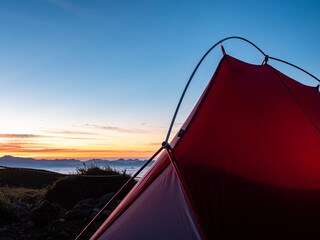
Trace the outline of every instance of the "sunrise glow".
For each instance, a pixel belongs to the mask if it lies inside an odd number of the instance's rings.
[[[38,159],[43,158],[51,159],[60,158],[75,158],[79,159],[98,158],[107,158],[109,159],[122,157],[123,158],[148,158],[161,144],[160,138],[165,132],[160,130],[151,130],[147,128],[141,129],[112,127],[110,126],[88,126],[82,126],[82,130],[76,130],[81,127],[73,127],[74,130],[49,129],[45,129],[32,133],[0,133],[0,155],[12,155],[20,157],[30,157]]]
[[[195,66],[210,46],[221,39],[233,35],[238,35],[249,39],[270,55],[287,60],[312,72],[315,76],[319,76],[319,7],[314,1],[307,1],[302,4],[296,1],[286,3],[275,1],[261,3],[253,1],[248,5],[235,0],[230,3],[218,1],[204,3],[195,1],[168,2],[164,1],[70,1],[62,0],[20,1],[5,1],[0,2],[0,90],[0,155],[11,155],[19,157],[48,158],[147,158],[160,147],[166,136],[174,111],[184,87]],[[181,107],[172,136],[180,127],[190,113],[213,74],[223,52],[217,47],[201,65],[190,86]],[[261,64],[264,56],[246,42],[231,41],[224,44],[227,54],[253,64]],[[292,67],[269,61],[279,70],[305,84],[315,86],[316,82],[309,78],[302,71],[295,71]],[[226,15],[234,17],[226,20]],[[270,12],[275,16],[270,18]]]

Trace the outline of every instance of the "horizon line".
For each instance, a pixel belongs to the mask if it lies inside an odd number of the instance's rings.
[[[56,156],[56,158],[36,157],[24,157],[9,155],[4,155],[0,158],[6,157],[21,158],[27,158],[37,160],[77,160],[82,161],[93,160],[97,159],[98,160],[111,160],[111,161],[123,159],[126,160],[147,160],[149,159],[146,157],[109,157],[111,158],[103,157],[88,157],[70,158],[62,158],[64,157],[58,158]]]

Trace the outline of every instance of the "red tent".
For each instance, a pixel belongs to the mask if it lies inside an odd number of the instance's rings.
[[[320,239],[320,94],[317,88],[305,86],[286,76],[268,64],[254,65],[243,62],[225,54],[207,87],[189,117],[171,143],[148,171],[94,235],[91,239],[314,239]]]

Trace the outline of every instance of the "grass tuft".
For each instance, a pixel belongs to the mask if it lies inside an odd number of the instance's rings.
[[[94,164],[88,166],[84,165],[84,167],[80,167],[76,168],[76,174],[81,175],[120,175],[120,172],[114,169],[113,169],[109,166],[104,166],[104,167]]]
[[[47,190],[46,188],[40,189],[34,189],[19,187],[0,187],[0,198],[8,202],[23,202],[29,204],[31,207],[35,205],[39,202],[43,200],[46,192]]]

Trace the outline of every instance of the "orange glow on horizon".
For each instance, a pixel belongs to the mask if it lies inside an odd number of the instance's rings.
[[[140,151],[128,150],[124,151],[118,150],[84,150],[66,150],[59,152],[53,151],[45,151],[37,152],[27,151],[29,152],[24,151],[20,151],[4,152],[0,150],[0,156],[9,155],[16,157],[30,158],[41,159],[90,159],[95,158],[108,159],[127,158],[125,159],[132,158],[137,158],[142,159],[149,158],[157,149],[153,150]]]
[[[106,128],[105,131],[99,125],[99,131],[85,129],[81,131],[77,130],[72,131],[54,130],[30,131],[26,133],[0,133],[0,156],[9,155],[16,157],[28,157],[38,159],[81,159],[100,158],[104,159],[129,158],[136,158],[145,159],[151,157],[154,152],[161,146],[162,138],[165,134],[161,131],[141,130],[132,130],[128,131],[120,128]]]
[[[28,157],[38,159],[84,159],[99,158],[103,159],[134,158],[146,159],[152,156],[154,152],[158,150],[166,135],[167,128],[159,126],[155,127],[143,125],[134,127],[86,124],[80,125],[56,126],[53,128],[38,128],[34,127],[16,128],[13,126],[9,127],[10,123],[8,122],[7,126],[0,129],[0,156],[9,155],[16,157]],[[178,123],[174,130],[175,132],[180,128]]]

